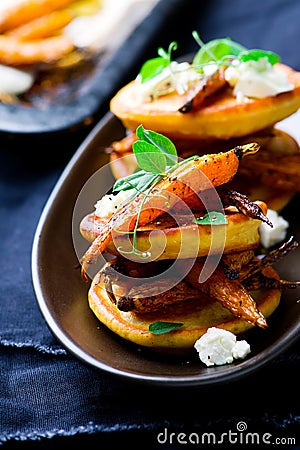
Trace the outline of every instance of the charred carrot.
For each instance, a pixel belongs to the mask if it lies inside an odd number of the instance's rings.
[[[174,285],[174,280],[158,280],[154,285],[153,282],[144,283],[143,285],[132,287],[128,294],[120,297],[110,298],[114,302],[119,310],[128,312],[133,311],[142,314],[163,309],[167,306],[173,305],[176,303],[194,299],[199,299],[199,290],[194,288],[186,283],[182,281]]]
[[[196,110],[200,108],[204,104],[205,100],[221,90],[226,87],[227,83],[225,77],[223,69],[219,69],[211,75],[205,78],[198,83],[196,87],[191,93],[183,106],[179,108],[179,112],[183,113],[187,113],[192,110]]]

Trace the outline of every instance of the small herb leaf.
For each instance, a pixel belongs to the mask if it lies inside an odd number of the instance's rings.
[[[141,83],[144,83],[150,80],[160,74],[169,64],[168,60],[162,57],[158,57],[147,60],[142,66],[139,74],[141,78]]]
[[[115,183],[113,187],[113,192],[122,191],[132,189],[136,189],[137,193],[146,189],[147,189],[157,176],[158,175],[147,172],[143,171],[145,170],[140,170],[126,177],[118,179]]]
[[[145,134],[145,130],[146,131],[142,125],[139,125],[136,130],[136,134],[139,140],[143,140],[147,141],[147,135]]]
[[[151,144],[143,140],[140,140],[133,143],[133,150],[137,160],[139,167],[147,172],[151,172],[153,174],[164,174],[166,170],[167,163],[166,162],[166,156],[158,148]]]
[[[167,322],[163,322],[157,321],[159,322],[155,322],[149,325],[149,331],[156,335],[163,334],[170,332],[174,330],[183,326],[183,323]]]
[[[273,64],[279,63],[281,59],[279,55],[275,53],[270,51],[266,51],[258,49],[253,49],[241,52],[239,56],[239,60],[242,62],[246,62],[252,60],[257,61],[262,58],[267,58],[270,64],[275,65]]]
[[[137,193],[145,190],[155,182],[159,181],[159,175],[165,174],[167,167],[173,166],[178,163],[177,151],[175,146],[172,141],[163,135],[152,131],[144,129],[141,124],[136,130],[136,134],[138,139],[133,145],[133,151],[136,157],[139,168],[132,174],[126,177],[117,180],[113,187],[113,192],[132,189],[136,189]]]
[[[114,184],[113,188],[113,192],[131,189],[138,181],[143,174],[140,173],[143,171],[139,171],[132,174],[123,178],[118,179]]]
[[[175,146],[171,140],[165,136],[159,133],[149,130],[144,129],[142,125],[137,128],[136,133],[140,140],[143,140],[153,145],[161,151],[166,157],[167,165],[170,166],[177,164],[178,160],[177,155],[177,151]]]
[[[213,211],[205,214],[203,217],[199,218],[194,218],[194,223],[198,224],[199,225],[220,225],[227,224],[228,222],[225,215],[222,213]]]

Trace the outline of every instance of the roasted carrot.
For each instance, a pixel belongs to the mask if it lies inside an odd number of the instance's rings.
[[[185,200],[181,200],[174,205],[173,210],[175,212],[185,212],[187,207],[194,211],[218,211],[222,212],[224,208],[231,206],[235,207],[239,212],[251,218],[263,221],[272,227],[273,225],[266,215],[267,207],[264,203],[258,204],[257,202],[253,202],[245,195],[233,190],[226,189],[222,186],[216,189],[209,189],[201,193],[201,199],[197,193],[193,193]]]
[[[167,306],[173,305],[176,303],[194,299],[199,299],[199,290],[194,288],[183,281],[178,282],[176,285],[173,279],[162,279],[153,284],[153,282],[145,282],[141,285],[132,287],[128,294],[120,297],[115,297],[115,305],[122,311],[133,311],[141,314],[156,311],[163,309]]]
[[[127,153],[132,152],[132,146],[134,142],[138,139],[136,134],[135,133],[131,133],[123,138],[122,140],[112,142],[111,147],[108,148],[108,150],[114,151],[118,153]]]
[[[69,53],[74,49],[74,45],[64,36],[53,37],[34,41],[20,41],[15,38],[2,35],[0,37],[0,63],[10,65],[25,65],[41,63],[48,63],[55,62],[63,56]]]
[[[224,268],[219,266],[207,280],[202,283],[199,283],[199,275],[202,269],[203,265],[198,259],[194,265],[192,270],[187,274],[186,279],[193,287],[208,295],[219,302],[235,316],[243,319],[254,325],[257,325],[263,328],[267,327],[266,321],[263,315],[259,310],[255,301],[239,280],[229,280],[224,273]]]
[[[44,15],[63,8],[75,2],[72,0],[24,0],[20,2],[9,7],[1,14],[0,21],[0,33],[3,33],[7,31],[11,30]]]
[[[98,257],[106,248],[113,238],[112,233],[127,233],[134,230],[137,222],[141,227],[152,221],[166,211],[171,209],[180,199],[185,199],[197,192],[221,185],[232,180],[238,169],[240,159],[245,155],[258,152],[259,146],[254,143],[250,143],[243,146],[239,146],[226,152],[206,155],[185,162],[177,166],[170,175],[166,176],[152,189],[151,194],[146,197],[144,193],[140,193],[136,197],[120,207],[117,211],[108,221],[84,255],[81,260],[83,278],[87,279],[86,276],[86,270],[88,266],[96,261]]]
[[[299,244],[293,236],[291,236],[290,239],[283,243],[281,246],[270,251],[261,258],[254,259],[251,264],[246,265],[239,274],[240,281],[244,281],[251,277],[252,277],[258,273],[262,273],[263,269],[277,262],[284,257],[289,253],[297,248]]]
[[[18,39],[23,40],[33,40],[46,38],[54,35],[61,31],[64,27],[70,23],[73,18],[73,14],[69,10],[65,9],[63,10],[55,11],[45,15],[33,20],[10,31],[6,33],[6,36],[11,36]]]

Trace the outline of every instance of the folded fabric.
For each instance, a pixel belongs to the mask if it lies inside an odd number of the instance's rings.
[[[170,435],[173,432],[195,433],[236,431],[237,424],[241,421],[245,423],[249,432],[272,433],[274,437],[283,435],[293,437],[299,429],[300,421],[297,387],[300,361],[296,347],[255,375],[230,384],[208,388],[176,388],[162,389],[141,383],[134,382],[88,367],[63,351],[59,352],[54,339],[50,350],[34,346],[19,348],[1,344],[0,423],[0,444],[14,440],[41,440],[64,436],[115,433],[130,431],[143,431],[150,436],[154,448],[159,433]],[[288,378],[288,383],[283,386],[274,382],[274,372],[280,383]]]

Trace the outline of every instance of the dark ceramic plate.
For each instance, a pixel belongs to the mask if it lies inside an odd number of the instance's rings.
[[[104,59],[100,56],[94,60],[81,65],[81,69],[75,69],[63,72],[58,70],[43,74],[24,98],[15,103],[9,104],[0,103],[0,132],[29,134],[34,133],[50,133],[72,128],[88,124],[92,121],[99,105],[103,99],[104,90],[99,87],[101,83],[101,78],[105,65]],[[48,80],[56,79],[50,86]],[[45,81],[47,88],[44,88]]]
[[[39,307],[49,327],[61,343],[76,357],[96,368],[128,378],[159,385],[173,386],[209,385],[236,380],[261,368],[286,349],[298,338],[300,330],[300,314],[299,291],[291,290],[284,293],[280,305],[269,321],[269,330],[253,329],[246,336],[252,350],[246,359],[229,365],[207,368],[200,361],[197,354],[192,353],[185,357],[160,355],[131,344],[113,334],[100,323],[89,308],[87,300],[87,293],[89,285],[82,280],[77,266],[78,258],[74,248],[72,234],[72,221],[75,242],[81,239],[78,230],[80,216],[82,217],[93,209],[93,203],[106,192],[107,185],[113,182],[113,178],[109,171],[102,172],[100,177],[96,175],[99,168],[107,163],[108,157],[103,148],[124,135],[124,129],[118,120],[109,113],[97,126],[81,146],[67,166],[51,195],[41,216],[34,239],[32,255],[32,273],[34,286]],[[278,269],[283,278],[293,280],[300,279],[300,248],[286,256],[284,263],[278,264]],[[295,198],[283,214],[290,223],[290,231],[300,242],[300,229],[293,211],[300,198]],[[78,195],[81,200],[81,210],[76,209]],[[87,243],[83,242],[80,253],[87,247]],[[88,180],[88,189],[81,190]]]
[[[102,53],[73,69],[63,72],[58,70],[47,73],[42,73],[29,93],[19,102],[15,104],[5,104],[0,102],[0,132],[17,134],[48,133],[60,132],[96,123],[106,110],[109,99],[113,96],[114,90],[125,83],[124,74],[137,73],[141,63],[145,59],[141,56],[146,52],[155,35],[159,35],[161,28],[171,12],[170,7],[159,1],[151,7],[141,5],[136,7],[129,23],[131,27],[128,31],[128,35],[120,33],[121,38],[113,38],[114,46],[106,53]],[[49,85],[49,80],[55,81]]]

